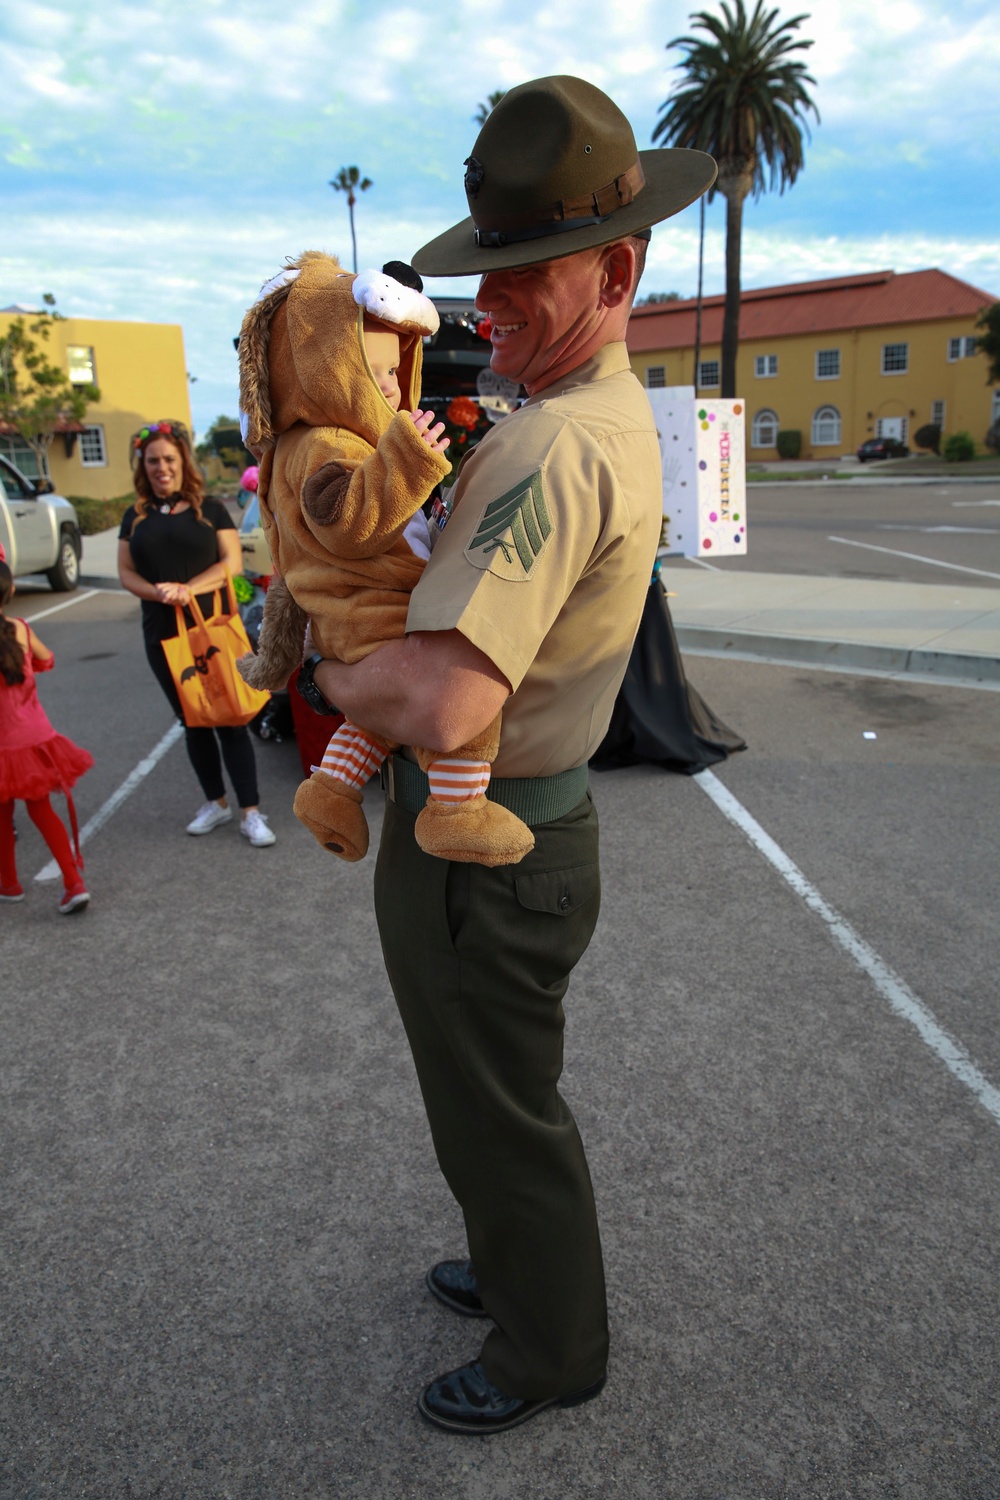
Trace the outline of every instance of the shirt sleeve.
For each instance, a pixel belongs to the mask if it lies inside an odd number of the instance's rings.
[[[134,505],[130,505],[124,514],[121,523],[119,533],[119,540],[128,540],[130,539],[136,516],[136,510]]]
[[[216,531],[227,530],[237,530],[236,526],[225,505],[218,501],[207,497],[202,503],[202,514],[212,525]]]
[[[524,414],[531,420],[506,419],[466,460],[458,484],[453,513],[410,600],[407,631],[458,629],[492,661],[516,690],[575,586],[611,542],[605,522],[613,505],[614,478],[600,445],[576,423],[538,411]]]

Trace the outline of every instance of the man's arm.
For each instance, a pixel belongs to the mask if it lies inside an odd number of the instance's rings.
[[[489,658],[457,630],[414,633],[381,647],[353,666],[329,660],[317,664],[313,678],[325,698],[358,724],[391,741],[437,749],[449,754],[479,735],[499,713],[511,691],[510,684]]]

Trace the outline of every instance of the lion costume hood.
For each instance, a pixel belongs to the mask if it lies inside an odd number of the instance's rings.
[[[357,276],[345,271],[336,259],[320,252],[307,252],[269,281],[245,316],[240,337],[240,402],[244,441],[267,447],[297,422],[312,427],[347,428],[374,448],[394,414],[377,386],[365,353],[363,327],[365,315],[379,320],[400,336],[400,410],[412,410],[418,405],[422,367],[422,338],[436,332],[440,323],[434,303],[420,291],[383,272],[366,271]]]

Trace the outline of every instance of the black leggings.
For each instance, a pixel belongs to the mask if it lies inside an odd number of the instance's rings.
[[[207,800],[217,801],[226,794],[221,769],[223,761],[231,779],[240,808],[256,807],[259,801],[254,751],[250,733],[245,725],[213,728],[185,728],[186,747],[189,759]],[[145,639],[147,659],[154,674],[178,719],[183,723],[183,715],[176,689],[159,640]]]

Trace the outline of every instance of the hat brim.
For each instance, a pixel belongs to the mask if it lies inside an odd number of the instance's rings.
[[[411,265],[423,276],[478,274],[543,262],[616,241],[671,217],[698,199],[714,182],[718,171],[715,160],[705,153],[685,148],[662,148],[638,153],[646,186],[630,204],[617,210],[605,222],[496,247],[481,247],[475,242],[474,223],[471,215],[422,247],[412,258]]]

